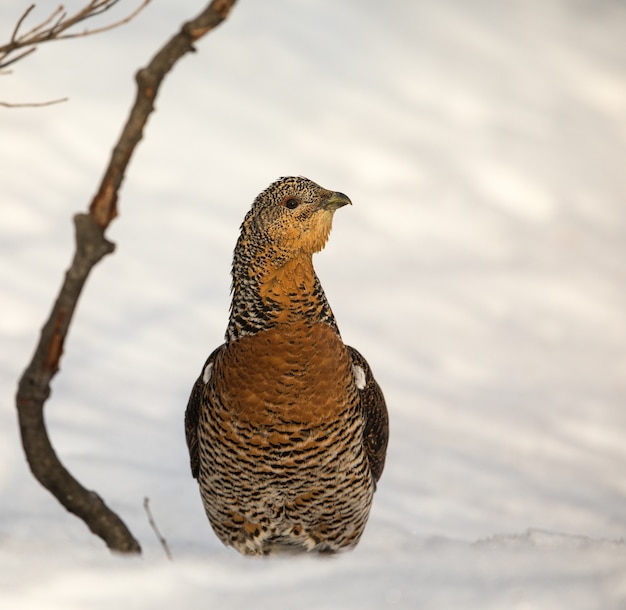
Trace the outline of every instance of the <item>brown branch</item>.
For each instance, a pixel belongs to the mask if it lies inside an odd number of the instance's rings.
[[[39,32],[43,30],[54,20],[56,26],[65,14],[63,5],[59,5],[45,20],[34,26],[27,32],[20,37],[22,39],[32,39]],[[18,28],[15,31],[12,41],[16,41]],[[29,7],[28,12],[24,14],[27,15],[31,8],[35,8],[34,4]],[[53,30],[55,26],[48,27],[49,31]]]
[[[0,69],[3,69],[12,64],[22,59],[36,50],[36,47],[31,47],[19,53],[12,58],[7,60],[0,64]]]
[[[24,12],[18,20],[13,30],[11,38],[11,42],[14,42],[17,38],[18,33],[24,21],[30,13],[35,8],[35,4],[31,4]]]
[[[125,24],[132,20],[136,15],[140,13],[151,0],[144,0],[143,3],[127,16],[111,24],[78,33],[69,33],[61,36],[57,36],[57,39],[65,39],[88,36],[105,32]],[[99,13],[93,13],[85,18],[94,16],[104,11],[100,11]]]
[[[78,33],[63,33],[82,22],[102,14],[117,4],[120,0],[90,0],[85,6],[72,15],[68,15],[62,5],[58,6],[49,16],[26,32],[20,35],[20,30],[26,19],[35,7],[32,3],[22,14],[15,25],[9,42],[0,46],[0,69],[18,61],[35,50],[38,44],[55,40],[89,36],[116,28],[130,21],[149,4],[150,0],[143,0],[137,8],[125,17],[108,25]],[[27,50],[15,57],[10,58],[10,55],[23,48]]]
[[[118,192],[133,152],[143,133],[143,129],[154,106],[154,101],[163,79],[181,57],[192,50],[194,42],[218,25],[228,16],[235,0],[215,0],[194,19],[184,24],[178,34],[165,44],[148,65],[137,73],[137,96],[128,120],[116,145],[99,189],[90,206],[89,214],[79,214],[75,216],[76,236],[76,250],[51,313],[41,332],[39,341],[32,359],[19,381],[16,400],[22,442],[27,459],[34,476],[55,496],[66,509],[84,520],[93,533],[101,537],[112,550],[134,553],[140,552],[140,546],[123,522],[95,493],[84,488],[61,464],[50,442],[45,426],[43,409],[50,392],[50,383],[58,369],[68,331],[78,300],[90,271],[105,256],[113,251],[115,246],[104,237],[104,231],[117,213],[116,207]]]
[[[38,107],[48,106],[64,102],[70,99],[66,97],[53,100],[50,100],[42,102],[32,102],[12,103],[0,101],[0,107],[13,108]]]
[[[170,549],[166,539],[162,535],[153,517],[151,510],[149,506],[149,498],[145,496],[144,501],[144,509],[147,515],[149,523],[155,534],[164,551],[167,558],[171,561],[173,561],[173,556]]]

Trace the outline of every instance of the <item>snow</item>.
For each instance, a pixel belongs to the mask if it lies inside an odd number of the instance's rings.
[[[93,271],[79,305],[46,414],[52,441],[66,466],[116,510],[143,544],[142,558],[114,556],[30,476],[19,444],[13,402],[15,388],[73,251],[71,215],[87,208],[133,97],[133,74],[178,25],[204,5],[187,0],[166,6],[156,1],[131,25],[97,37],[45,45],[1,80],[3,101],[41,101],[69,95],[66,104],[37,109],[0,109],[0,190],[0,380],[4,405],[0,413],[0,607],[14,609],[187,608],[337,608],[618,609],[626,607],[626,205],[626,6],[611,0],[555,0],[545,3],[445,0],[437,2],[240,2],[224,25],[203,40],[167,79],[122,189],[119,216],[108,232],[118,248]],[[210,529],[188,467],[182,421],[189,390],[209,353],[222,341],[228,313],[230,259],[240,223],[254,196],[278,176],[300,174],[349,195],[355,205],[338,210],[329,244],[314,260],[345,340],[365,354],[388,400],[392,429],[388,460],[364,537],[356,551],[336,557],[251,560],[221,546]],[[0,37],[5,41],[24,5],[13,0],[0,6]],[[146,496],[175,561],[168,562],[142,508]]]

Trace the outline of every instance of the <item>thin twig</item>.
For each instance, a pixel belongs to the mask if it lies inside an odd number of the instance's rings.
[[[166,540],[162,535],[156,524],[149,506],[149,498],[145,496],[143,506],[148,518],[149,523],[155,534],[165,553],[167,558],[171,561],[173,561],[173,557],[168,544]]]
[[[69,97],[59,98],[60,99],[51,100],[43,102],[35,102],[15,103],[11,103],[0,101],[0,107],[13,108],[41,107],[48,106],[68,101]]]
[[[151,0],[144,0],[144,2],[136,9],[126,17],[118,21],[108,25],[74,34],[67,34],[57,37],[57,39],[68,39],[87,36],[97,34],[111,30],[127,23],[133,19],[138,13],[142,11]]]
[[[66,18],[65,14],[54,29],[54,33],[55,39],[61,39],[91,35],[93,33],[97,33],[101,30],[86,30],[81,33],[60,35],[60,32],[68,30],[79,23],[100,15],[112,8],[120,0],[93,0],[89,4],[72,16]],[[143,0],[142,4],[132,13],[132,17],[142,10],[151,0]],[[111,29],[130,20],[125,18],[106,27],[106,29]]]
[[[27,17],[30,13],[35,8],[35,4],[31,4],[24,12],[17,22],[14,28],[10,41],[15,42],[16,41],[18,32],[22,24]]]
[[[89,11],[89,14],[85,15],[85,19],[100,15],[108,10],[120,1],[118,0],[92,0],[89,7],[85,8],[85,12]]]
[[[0,64],[0,69],[3,69],[12,64],[22,59],[26,56],[36,51],[37,47],[33,46],[23,51],[16,56]]]
[[[59,7],[59,15],[53,25],[49,29],[45,36],[45,40],[58,39],[58,32],[62,31],[74,24],[66,22],[67,13],[60,10],[64,7]]]
[[[34,26],[29,31],[22,35],[22,40],[35,35],[39,32],[47,27],[49,23],[56,19],[58,20],[58,15],[63,15],[64,13],[62,5],[59,5],[45,20]],[[53,26],[47,30],[51,30],[54,26]]]

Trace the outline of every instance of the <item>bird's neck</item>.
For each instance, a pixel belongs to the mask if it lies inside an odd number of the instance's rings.
[[[338,332],[333,314],[313,267],[311,255],[303,255],[278,266],[269,265],[251,260],[246,273],[238,274],[235,268],[233,274],[233,295],[229,322],[226,334],[227,341],[234,340],[242,336],[252,334],[278,326],[302,322],[309,324],[324,323],[329,325]]]

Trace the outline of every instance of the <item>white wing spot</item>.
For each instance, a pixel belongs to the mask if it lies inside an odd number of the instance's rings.
[[[207,364],[203,372],[202,379],[204,383],[205,384],[206,384],[210,381],[213,365],[212,361],[211,363]]]
[[[365,373],[363,368],[357,365],[353,365],[352,368],[357,388],[360,390],[364,389],[366,385],[366,378]]]

